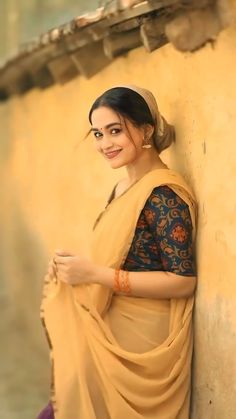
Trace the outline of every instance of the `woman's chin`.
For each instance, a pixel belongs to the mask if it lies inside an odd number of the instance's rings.
[[[124,163],[123,163],[119,162],[121,163],[117,162],[110,162],[110,167],[113,169],[117,169],[122,167],[126,164]]]
[[[111,168],[115,169],[118,168],[122,167],[127,164],[126,163],[126,162],[123,161],[123,159],[119,159],[113,158],[115,159],[108,159],[107,161]]]

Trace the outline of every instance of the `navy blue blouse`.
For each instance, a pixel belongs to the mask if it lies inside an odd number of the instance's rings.
[[[134,236],[126,259],[123,264],[122,269],[130,271],[167,271],[186,276],[196,276],[196,270],[194,258],[192,234],[192,223],[189,209],[187,205],[168,185],[155,187],[147,200],[137,222]],[[108,203],[114,198],[115,191],[115,187],[110,197]]]

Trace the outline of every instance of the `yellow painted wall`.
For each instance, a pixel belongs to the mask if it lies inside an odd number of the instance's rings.
[[[192,419],[234,419],[236,415],[235,395],[236,385],[236,306],[235,302],[236,288],[235,272],[236,256],[235,224],[236,204],[235,182],[236,170],[236,144],[235,140],[236,124],[236,25],[232,26],[221,34],[214,48],[208,46],[193,54],[181,54],[168,45],[150,54],[141,49],[134,50],[126,58],[120,58],[89,81],[79,78],[62,87],[57,86],[45,91],[33,91],[22,98],[15,98],[8,104],[0,107],[0,115],[3,121],[2,136],[5,140],[2,152],[1,175],[1,226],[2,253],[1,260],[2,298],[5,316],[3,328],[8,330],[7,338],[15,347],[5,354],[9,367],[5,367],[6,378],[4,387],[8,397],[5,408],[12,412],[11,419],[20,417],[13,414],[21,405],[22,418],[33,418],[27,412],[35,412],[46,400],[48,381],[47,347],[38,316],[42,278],[53,249],[60,248],[86,253],[92,222],[105,203],[113,185],[124,174],[123,170],[112,171],[94,151],[91,138],[77,146],[88,129],[87,114],[91,103],[101,92],[112,86],[131,82],[153,90],[163,114],[177,127],[177,142],[170,150],[163,153],[163,158],[170,166],[185,175],[197,195],[199,206],[199,223],[197,244],[198,276],[199,280],[195,313],[195,344]],[[9,374],[14,365],[18,368],[17,387]],[[26,352],[20,354],[22,346]]]

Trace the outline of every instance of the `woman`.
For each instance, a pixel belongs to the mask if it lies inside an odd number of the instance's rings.
[[[101,95],[94,103],[88,115],[97,150],[113,169],[125,166],[128,175],[115,186],[104,210],[98,217],[94,226],[91,248],[91,258],[87,259],[64,251],[57,251],[49,266],[45,281],[44,299],[42,305],[42,317],[50,345],[53,364],[52,393],[51,402],[38,418],[73,419],[117,419],[124,416],[130,419],[185,419],[189,418],[190,382],[190,373],[192,350],[192,314],[196,276],[194,257],[194,246],[197,206],[193,194],[181,175],[169,169],[160,157],[160,153],[174,142],[174,130],[160,114],[154,96],[147,90],[134,86],[123,86],[110,89]]]

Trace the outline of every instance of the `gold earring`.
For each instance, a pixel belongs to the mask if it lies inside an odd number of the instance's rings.
[[[153,146],[151,144],[147,142],[146,144],[145,141],[145,137],[144,139],[144,145],[143,143],[142,148],[147,149],[151,148]],[[149,141],[149,139],[146,140]]]

